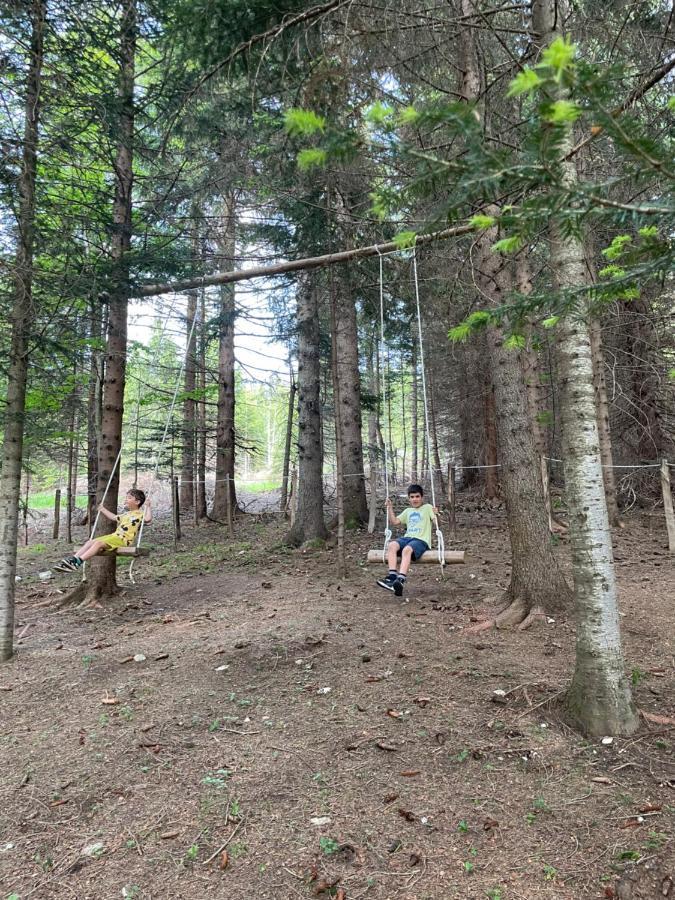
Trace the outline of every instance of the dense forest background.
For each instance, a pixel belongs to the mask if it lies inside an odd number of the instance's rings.
[[[598,590],[613,592],[609,524],[635,505],[669,505],[675,400],[672,283],[672,11],[663,3],[536,2],[375,5],[334,0],[325,4],[281,3],[32,0],[7,6],[2,41],[3,106],[0,111],[2,283],[3,443],[0,576],[6,634],[11,633],[18,513],[63,487],[69,524],[80,496],[91,525],[98,502],[115,509],[120,489],[138,483],[151,491],[177,477],[180,505],[194,520],[230,521],[246,488],[279,488],[273,504],[290,515],[287,542],[322,541],[335,526],[342,570],[346,530],[367,523],[373,531],[389,486],[423,479],[434,503],[454,488],[473,488],[506,502],[514,568],[500,625],[526,623],[571,595],[551,556],[550,532],[572,525],[576,599],[600,604],[618,652],[618,629]],[[115,592],[115,557],[95,561],[86,591],[97,599]],[[252,338],[254,357],[234,345]],[[129,330],[130,315],[146,324]]]

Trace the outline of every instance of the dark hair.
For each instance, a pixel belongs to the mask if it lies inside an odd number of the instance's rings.
[[[131,496],[139,502],[139,506],[143,505],[146,499],[146,495],[141,489],[132,488],[127,492],[127,496]]]
[[[422,486],[418,484],[411,484],[407,490],[407,495],[416,494],[424,495],[424,491]]]

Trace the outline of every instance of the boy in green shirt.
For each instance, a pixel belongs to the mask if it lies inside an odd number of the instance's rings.
[[[394,514],[392,500],[387,498],[387,508],[388,520],[391,525],[407,525],[404,537],[391,541],[388,546],[388,561],[389,571],[386,577],[377,581],[378,585],[386,590],[391,591],[397,596],[402,596],[404,586],[411,561],[419,559],[431,546],[432,525],[438,513],[438,509],[430,504],[424,504],[423,487],[418,484],[411,484],[407,492],[410,504],[397,518]],[[400,569],[396,569],[398,556],[401,556]]]

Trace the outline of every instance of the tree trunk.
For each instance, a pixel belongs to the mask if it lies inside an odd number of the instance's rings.
[[[219,347],[216,443],[216,479],[212,517],[221,522],[226,520],[228,508],[236,509],[236,498],[234,477],[235,461],[235,356],[234,352],[235,290],[233,285],[224,285],[221,289],[221,303],[219,317]],[[219,250],[223,259],[234,259],[236,231],[236,198],[231,194],[223,200],[223,216],[222,229],[219,239]]]
[[[344,578],[346,573],[345,544],[345,504],[347,492],[345,488],[345,444],[346,423],[343,423],[343,412],[342,383],[338,371],[338,346],[340,342],[340,330],[338,322],[338,306],[337,287],[333,268],[330,272],[330,309],[331,331],[331,362],[335,415],[336,485],[338,577]],[[357,355],[357,377],[358,375],[358,353]],[[359,476],[359,480],[363,485],[363,479]]]
[[[504,334],[501,328],[491,325],[486,332],[491,383],[486,396],[493,399],[486,409],[487,450],[499,441],[500,478],[505,500],[511,550],[511,580],[505,595],[506,606],[493,621],[497,627],[527,626],[538,616],[557,610],[569,603],[570,593],[551,550],[548,518],[540,473],[540,461],[531,432],[521,365],[516,353],[504,346]],[[494,307],[503,305],[511,287],[511,279],[507,261],[490,250],[498,235],[496,226],[478,236],[475,243],[474,279],[481,294]],[[467,99],[478,99],[480,82],[475,51],[473,30],[465,28],[463,32],[464,94]],[[473,10],[474,0],[463,0],[464,14]],[[485,464],[493,465],[492,453],[488,452]]]
[[[486,439],[485,444],[485,454],[484,463],[486,467],[485,471],[484,488],[485,497],[490,500],[498,498],[499,493],[497,433],[495,400],[493,383],[488,375],[484,388],[484,423]]]
[[[418,456],[419,422],[418,377],[418,367],[417,344],[413,338],[411,357],[411,375],[412,379],[411,386],[411,482],[416,483],[419,481],[419,463]]]
[[[197,336],[194,324],[197,313],[197,291],[190,291],[188,298],[186,326],[189,342],[186,348],[186,353],[184,371],[184,386],[185,398],[183,402],[183,425],[181,465],[180,503],[182,509],[187,510],[191,509],[194,503],[195,459],[195,437],[196,403],[194,397],[196,385],[196,358]]]
[[[324,540],[327,536],[323,515],[323,499],[320,398],[320,337],[317,290],[311,279],[311,274],[303,274],[298,278],[297,291],[298,359],[298,488],[295,520],[286,538],[287,542],[296,546],[311,540]]]
[[[527,345],[520,357],[523,371],[529,416],[535,447],[539,457],[548,455],[548,438],[545,425],[546,413],[545,394],[542,379],[542,372],[538,352],[534,345],[534,334],[532,328],[528,328]],[[516,287],[519,293],[528,297],[532,292],[532,274],[528,255],[524,252],[517,257],[515,265]]]
[[[120,64],[118,93],[119,113],[119,139],[114,170],[115,190],[113,205],[113,229],[111,245],[112,285],[110,292],[101,432],[98,449],[97,498],[99,503],[105,502],[106,509],[117,512],[121,465],[114,469],[121,448],[127,348],[127,320],[129,289],[128,253],[131,242],[133,171],[135,53],[137,32],[135,0],[123,0],[120,27]],[[96,557],[88,564],[86,599],[95,600],[116,594],[116,556]],[[115,523],[100,516],[97,534],[106,534],[114,530]],[[112,474],[107,494],[105,489]]]
[[[610,416],[605,375],[605,361],[603,352],[601,323],[596,315],[590,319],[589,328],[593,369],[593,380],[601,458],[607,506],[610,524],[615,527],[620,526],[620,521],[613,464],[612,442],[610,428]],[[592,239],[588,234],[585,244],[586,267],[591,279],[595,284],[597,277]]]
[[[567,501],[569,510],[577,626],[575,672],[565,699],[565,707],[574,724],[588,735],[630,734],[638,727],[639,721],[625,674],[620,635],[612,544],[601,464],[593,381],[593,370],[588,322],[589,306],[587,302],[566,315],[560,326],[559,347],[564,469]],[[551,265],[560,290],[577,289],[587,283],[583,244],[574,236],[564,236],[554,219],[551,229]],[[533,26],[543,38],[552,39],[561,27],[565,12],[562,0],[546,0],[533,0]],[[560,143],[560,169],[564,181],[572,187],[578,180],[574,159],[564,159],[574,145],[572,128]]]
[[[290,377],[287,422],[282,471],[282,478],[279,509],[283,513],[285,513],[288,500],[288,490],[294,415],[297,386],[289,357],[289,371]]]
[[[90,303],[90,337],[92,341],[87,408],[88,412],[87,429],[87,486],[88,504],[87,521],[91,529],[96,514],[95,505],[98,476],[98,440],[101,430],[102,408],[102,391],[104,359],[103,354],[98,348],[98,344],[103,340],[107,329],[107,308],[102,305],[97,309],[93,299]]]
[[[336,375],[340,384],[334,384],[334,396],[341,407],[336,412],[336,419],[340,424],[339,438],[342,450],[344,519],[346,527],[353,528],[367,521],[368,513],[365,487],[362,430],[361,400],[357,316],[348,272],[331,276],[335,283],[335,322],[336,332],[334,336],[336,359]]]
[[[46,13],[46,0],[34,0],[31,9],[30,58],[26,86],[22,168],[18,188],[18,243],[12,275],[13,287],[12,311],[10,317],[11,339],[7,377],[7,393],[4,411],[5,422],[0,479],[0,662],[8,660],[13,654],[14,607],[16,562],[25,416],[25,403],[28,369],[28,344],[34,313],[32,292],[35,225],[35,199],[43,61],[43,47]]]
[[[199,371],[198,375],[199,391],[199,398],[197,406],[197,482],[196,505],[196,517],[198,521],[205,519],[207,515],[206,480],[207,430],[206,403],[206,351],[207,340],[205,324],[206,318],[206,309],[205,290],[202,288],[200,300],[199,357]]]
[[[368,451],[370,492],[369,503],[368,533],[372,534],[375,529],[378,506],[378,493],[379,470],[378,411],[381,402],[380,379],[380,368],[378,364],[377,341],[376,335],[372,334],[369,344],[368,357],[368,390],[372,399],[368,417]]]
[[[428,376],[429,400],[430,421],[429,426],[433,451],[433,466],[434,470],[433,475],[439,487],[439,491],[441,495],[445,495],[446,491],[440,457],[436,414],[435,391],[435,379],[432,373],[432,369],[430,366]]]

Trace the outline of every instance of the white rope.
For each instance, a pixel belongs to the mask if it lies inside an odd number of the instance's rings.
[[[427,450],[427,455],[429,466],[429,475],[431,487],[432,505],[435,509],[436,504],[434,478],[431,460],[432,451],[431,442],[429,409],[427,393],[422,326],[421,311],[416,253],[416,248],[413,252],[413,270],[419,341],[420,365],[421,370]],[[444,540],[439,525],[438,519],[435,515],[436,532],[438,559],[442,568],[445,564],[444,549]]]
[[[386,419],[387,412],[386,393],[386,379],[384,371],[384,352],[385,344],[384,321],[384,299],[383,276],[383,257],[378,249],[379,261],[379,284],[380,306],[380,332],[378,354],[380,360],[379,371],[379,376],[381,380],[380,392],[383,402],[383,419]],[[385,505],[386,506],[384,540],[382,554],[382,561],[386,564],[388,546],[392,536],[392,532],[389,526],[389,482],[387,458],[387,447],[385,438],[384,443],[384,471],[385,493]],[[387,424],[385,420],[385,435],[387,432]]]
[[[89,540],[93,539],[97,528],[101,513],[101,509],[104,503],[116,471],[120,463],[122,451],[122,447],[121,445],[118,453],[101,500],[101,502],[98,507],[94,522],[89,536]],[[86,580],[86,561],[84,561],[82,567],[82,576],[81,580],[84,584]]]
[[[199,316],[195,314],[188,337],[186,347],[186,352],[183,357],[176,381],[171,403],[160,444],[156,453],[154,470],[151,483],[146,494],[146,502],[150,497],[157,480],[157,476],[162,452],[173,416],[180,385],[193,335]],[[140,547],[145,523],[145,515],[141,521],[141,523],[135,545],[136,548]],[[135,558],[133,558],[130,565],[129,574],[130,580],[135,583],[133,576],[133,570],[135,562]]]

